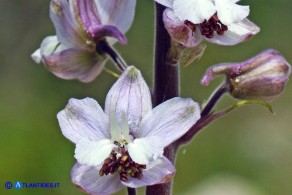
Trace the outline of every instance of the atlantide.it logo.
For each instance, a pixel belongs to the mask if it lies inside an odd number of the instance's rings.
[[[23,182],[17,181],[13,183],[9,181],[7,181],[4,185],[7,190],[9,190],[13,188],[16,189],[29,188],[58,188],[60,187],[60,183],[58,182]]]

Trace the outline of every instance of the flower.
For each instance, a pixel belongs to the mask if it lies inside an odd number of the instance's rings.
[[[106,98],[104,111],[94,99],[86,98],[81,100],[71,99],[65,109],[58,113],[57,117],[63,134],[67,138],[76,144],[75,157],[77,161],[72,170],[72,182],[87,193],[96,194],[111,194],[121,189],[124,185],[133,188],[167,182],[174,176],[175,168],[169,160],[163,156],[163,152],[164,148],[187,132],[196,122],[200,117],[200,109],[198,104],[191,99],[181,98],[177,97],[169,100],[152,109],[151,98],[150,92],[148,87],[140,72],[134,67],[130,65],[111,88]]]
[[[230,85],[231,90],[230,93],[233,97],[240,99],[251,99],[272,100],[279,95],[283,91],[288,80],[291,72],[291,67],[282,55],[277,51],[271,49],[264,51],[252,58],[241,63],[227,63],[215,65],[209,68],[204,75],[201,81],[202,85],[208,85],[213,78],[218,75],[225,74]]]
[[[126,39],[124,35],[128,30],[133,22],[136,0],[116,0],[112,1],[102,0],[52,0],[50,4],[50,16],[56,30],[56,36],[48,36],[41,42],[41,47],[32,54],[32,58],[38,63],[43,62],[46,68],[58,77],[65,79],[77,79],[83,82],[91,82],[101,72],[107,60],[107,56],[97,50],[99,42],[106,40],[112,45],[118,40],[122,44],[126,44]]]
[[[154,0],[157,2],[167,7],[163,14],[164,25],[172,38],[186,47],[195,47],[204,39],[210,42],[221,45],[234,45],[248,40],[260,31],[259,27],[257,26],[246,18],[249,14],[249,6],[241,6],[236,4],[239,0]]]

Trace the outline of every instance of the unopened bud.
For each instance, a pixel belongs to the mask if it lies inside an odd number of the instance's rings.
[[[251,99],[272,100],[276,97],[283,91],[286,84],[289,76],[291,72],[291,67],[282,55],[278,52],[270,49],[265,51],[250,59],[241,63],[230,63],[220,64],[210,67],[206,72],[201,81],[202,85],[208,85],[213,78],[218,75],[225,74],[230,85],[230,94],[234,97],[240,99]]]

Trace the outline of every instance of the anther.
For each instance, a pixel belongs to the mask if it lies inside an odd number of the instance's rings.
[[[140,179],[144,176],[143,175],[142,173],[145,168],[146,170],[146,165],[141,165],[137,163],[134,162],[129,155],[127,148],[124,147],[124,145],[118,145],[119,141],[115,144],[118,146],[118,150],[113,150],[109,156],[110,157],[106,158],[102,167],[99,172],[100,177],[101,176],[111,174],[118,172],[120,176],[120,180],[123,181],[128,181],[128,176],[135,178]]]
[[[128,156],[125,156],[121,157],[121,162],[126,162],[128,158]]]
[[[200,31],[202,35],[208,38],[213,38],[215,32],[219,35],[224,35],[225,31],[229,30],[228,29],[228,27],[221,22],[218,17],[216,13],[208,20],[204,20],[200,25],[199,23],[200,29]],[[184,23],[186,25],[194,32],[196,31],[196,25],[191,22],[187,20],[185,20]]]

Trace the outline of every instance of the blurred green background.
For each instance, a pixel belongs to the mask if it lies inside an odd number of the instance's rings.
[[[89,84],[84,84],[77,81],[68,81],[59,79],[49,72],[41,65],[35,64],[30,56],[33,51],[38,48],[44,36],[56,34],[48,15],[49,9],[49,0],[0,0],[0,130],[1,134],[0,149],[0,194],[16,194],[43,195],[54,194],[58,195],[67,194],[75,195],[84,194],[77,190],[70,180],[70,170],[75,161],[74,156],[74,145],[62,136],[56,117],[57,112],[63,109],[70,97],[80,98],[91,97],[97,99],[103,105],[106,93],[115,80],[104,72],[93,82]],[[250,105],[235,111],[212,124],[196,136],[192,143],[180,149],[176,163],[177,169],[174,187],[174,194],[216,195],[292,195],[292,103],[292,83],[290,82],[282,96],[272,103],[274,110],[276,114],[271,114],[263,107]],[[206,100],[214,88],[220,83],[221,79],[215,79],[208,88],[200,86],[199,81],[206,68],[214,64],[223,62],[242,61],[267,48],[273,48],[279,50],[292,64],[292,1],[288,0],[243,0],[240,4],[250,4],[252,9],[249,18],[261,27],[261,32],[250,41],[234,47],[224,47],[209,44],[205,54],[202,59],[186,68],[181,68],[182,97],[191,97],[201,103]],[[154,11],[152,0],[138,1],[135,22],[127,35],[129,44],[125,46],[115,45],[129,64],[133,64],[140,68],[148,84],[152,86],[153,22]],[[5,190],[4,185],[5,181],[40,182],[60,182],[60,189],[17,189]],[[223,108],[235,102],[227,96],[219,103],[219,108]],[[112,68],[112,63],[107,63],[108,67]],[[119,193],[124,195],[124,190]]]

